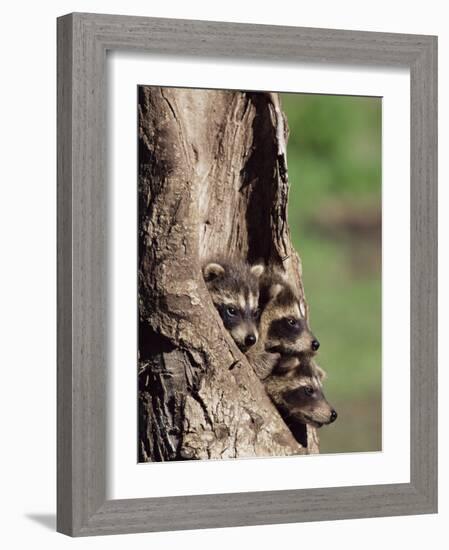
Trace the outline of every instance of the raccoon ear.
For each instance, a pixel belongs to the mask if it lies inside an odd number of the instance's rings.
[[[250,269],[251,273],[257,277],[258,278],[263,274],[265,267],[264,269],[264,265],[260,264],[255,264],[257,265],[253,265]]]
[[[217,263],[213,262],[208,264],[203,268],[203,275],[205,280],[207,281],[211,281],[223,275],[224,275],[225,271],[224,267]]]
[[[275,299],[280,293],[283,289],[284,288],[282,284],[277,283],[272,285],[271,286],[268,293],[270,298],[271,299]]]

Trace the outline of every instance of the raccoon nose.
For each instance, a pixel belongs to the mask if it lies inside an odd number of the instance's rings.
[[[252,346],[256,343],[256,339],[255,335],[251,334],[249,335],[247,335],[245,339],[245,345],[248,347]]]
[[[311,344],[311,345],[313,351],[317,351],[318,350],[320,346],[320,342],[318,340],[314,339]]]
[[[337,415],[338,416],[336,411],[334,410],[331,411],[330,422],[333,422],[337,419]]]

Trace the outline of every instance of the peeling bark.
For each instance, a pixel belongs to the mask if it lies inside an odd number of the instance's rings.
[[[300,444],[284,423],[249,364],[225,330],[213,306],[201,275],[201,262],[210,255],[223,254],[283,266],[291,283],[304,295],[300,261],[291,244],[287,222],[288,183],[286,157],[287,126],[276,94],[139,87],[139,461],[150,461],[290,455],[319,451],[315,429]]]

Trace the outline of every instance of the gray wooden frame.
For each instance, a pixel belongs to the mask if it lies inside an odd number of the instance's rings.
[[[74,536],[264,524],[428,513],[437,512],[437,37],[429,36],[223,23],[75,13],[58,18],[58,482],[57,531]],[[106,52],[112,49],[164,54],[236,58],[240,57],[280,61],[302,61],[409,67],[411,74],[411,478],[410,483],[351,487],[118,500],[106,500],[106,404],[105,387],[107,364],[106,334],[107,308],[107,197],[105,132]]]

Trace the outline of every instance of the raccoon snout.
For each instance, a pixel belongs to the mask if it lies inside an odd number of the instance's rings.
[[[256,343],[257,339],[255,335],[253,334],[251,334],[246,336],[244,341],[245,345],[245,346],[250,347],[254,345]]]
[[[320,342],[318,340],[314,339],[311,344],[311,345],[313,351],[317,351],[318,350],[320,346]]]
[[[330,419],[330,423],[332,423],[337,419],[338,415],[336,411],[334,410],[331,411]]]

